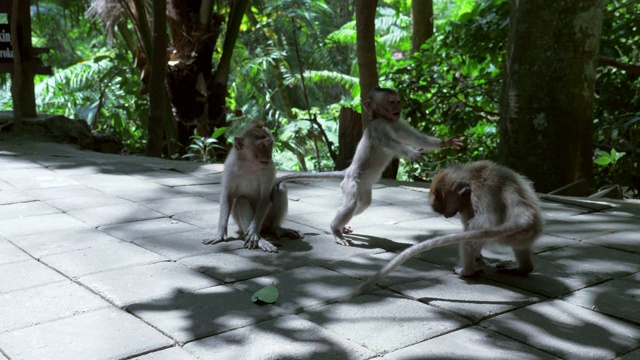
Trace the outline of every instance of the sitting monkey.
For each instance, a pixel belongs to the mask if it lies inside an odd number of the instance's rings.
[[[284,184],[278,184],[274,185],[276,173],[275,165],[272,160],[273,138],[268,128],[261,122],[255,122],[245,128],[241,134],[234,138],[234,144],[225,161],[223,174],[218,229],[214,237],[204,240],[203,244],[213,244],[227,240],[227,228],[229,216],[233,216],[245,241],[244,246],[249,249],[259,248],[266,252],[277,252],[277,248],[267,240],[261,237],[261,232],[269,231],[278,238],[283,237],[302,238],[301,234],[294,230],[280,227],[288,210],[287,191]]]

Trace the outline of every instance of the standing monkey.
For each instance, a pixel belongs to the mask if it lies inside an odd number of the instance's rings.
[[[422,155],[424,150],[431,150],[450,147],[458,150],[463,143],[459,140],[452,137],[446,141],[422,134],[404,121],[400,119],[401,108],[401,99],[398,93],[392,89],[375,87],[363,104],[364,110],[371,115],[372,121],[365,130],[357,146],[351,165],[343,171],[338,171],[323,173],[305,173],[286,175],[278,179],[277,183],[293,179],[308,179],[341,178],[342,202],[331,224],[331,229],[337,244],[347,246],[352,244],[344,237],[344,233],[350,233],[351,229],[346,226],[351,219],[368,208],[372,200],[372,187],[381,177],[384,170],[394,157],[406,157],[413,161]]]
[[[421,252],[437,247],[459,243],[460,265],[456,270],[461,276],[474,276],[477,272],[476,261],[481,258],[481,250],[486,241],[493,240],[512,247],[517,263],[505,262],[497,264],[497,272],[524,276],[533,270],[532,253],[532,245],[543,229],[543,220],[538,199],[529,181],[512,170],[488,161],[479,161],[460,166],[449,167],[435,176],[430,188],[429,201],[434,210],[448,218],[459,213],[465,232],[437,237],[409,247],[402,252],[365,283],[352,296],[365,292],[398,266]]]
[[[250,249],[259,248],[266,252],[277,252],[277,248],[261,236],[261,232],[268,231],[274,234],[278,238],[286,236],[296,238],[302,238],[301,234],[294,230],[280,227],[287,213],[288,205],[287,192],[284,184],[278,184],[274,186],[276,171],[272,158],[272,153],[274,140],[270,132],[263,123],[257,121],[245,128],[241,134],[234,138],[234,144],[225,161],[223,175],[218,228],[215,236],[202,242],[206,244],[213,244],[227,240],[227,228],[229,216],[233,216],[234,220],[238,225],[241,234],[244,238],[244,247]]]

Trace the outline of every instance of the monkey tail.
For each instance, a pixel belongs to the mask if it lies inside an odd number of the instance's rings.
[[[349,298],[357,296],[366,293],[377,283],[385,277],[396,268],[411,258],[422,252],[438,247],[464,242],[502,237],[508,236],[514,234],[527,228],[525,224],[503,224],[503,225],[490,229],[477,230],[467,231],[460,233],[445,235],[430,239],[411,246],[400,253],[350,295]]]
[[[294,180],[308,180],[331,179],[343,179],[345,175],[345,172],[341,170],[342,171],[318,172],[299,172],[281,176],[276,179],[275,184],[278,185],[283,182]]]

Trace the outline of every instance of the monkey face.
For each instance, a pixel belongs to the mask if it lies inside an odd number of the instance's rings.
[[[443,215],[447,218],[453,217],[459,212],[461,205],[463,193],[456,190],[457,185],[444,171],[436,175],[433,180],[430,189],[429,202],[435,212]]]
[[[262,168],[267,167],[272,163],[273,140],[270,136],[266,138],[261,140],[256,141],[253,145],[251,151],[255,164]]]
[[[402,108],[400,95],[396,94],[390,94],[385,97],[380,107],[380,112],[383,116],[385,118],[393,122],[398,121],[400,118]]]

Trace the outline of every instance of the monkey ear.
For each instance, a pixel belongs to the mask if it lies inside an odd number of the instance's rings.
[[[236,149],[237,150],[241,151],[244,147],[244,140],[246,140],[242,137],[234,137],[234,146]]]
[[[460,185],[458,192],[458,194],[461,198],[465,199],[469,199],[471,195],[471,188],[469,184],[465,183],[464,183]]]
[[[366,99],[363,103],[363,107],[365,111],[369,114],[372,114],[371,103],[372,105],[372,100],[370,99]]]

